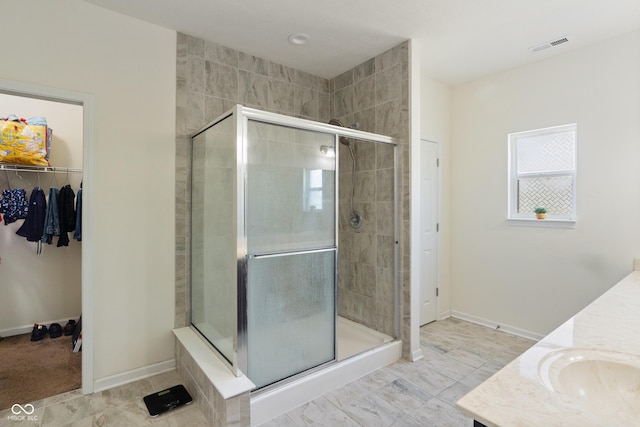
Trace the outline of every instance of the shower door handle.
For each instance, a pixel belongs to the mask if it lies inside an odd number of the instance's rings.
[[[248,259],[261,259],[286,256],[299,255],[318,253],[329,252],[338,250],[335,246],[334,247],[306,250],[295,251],[285,252],[263,253],[259,254],[249,254]]]

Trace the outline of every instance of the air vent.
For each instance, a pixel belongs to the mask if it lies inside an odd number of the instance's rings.
[[[553,46],[556,46],[560,44],[568,42],[568,39],[565,37],[563,37],[563,38],[555,40],[549,43]]]
[[[550,41],[544,43],[530,48],[530,51],[534,53],[537,52],[553,47],[560,45],[569,41],[567,37],[566,36]]]

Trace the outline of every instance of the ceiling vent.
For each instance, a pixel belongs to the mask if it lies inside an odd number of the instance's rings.
[[[534,53],[543,50],[560,45],[569,41],[567,37],[565,36],[560,38],[550,41],[544,43],[530,48],[530,51]]]

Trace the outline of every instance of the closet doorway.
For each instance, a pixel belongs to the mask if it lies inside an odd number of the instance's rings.
[[[0,404],[2,410],[16,403],[22,404],[79,388],[86,394],[93,390],[91,290],[86,269],[89,264],[87,243],[90,239],[90,214],[87,210],[87,191],[91,186],[86,159],[91,159],[87,151],[91,123],[92,97],[88,95],[0,80],[0,118],[13,114],[20,118],[43,116],[53,131],[49,158],[50,168],[34,170],[30,167],[12,164],[0,164],[0,189],[24,189],[28,199],[35,186],[41,188],[50,204],[50,188],[54,187],[60,189],[68,185],[73,191],[73,205],[75,209],[78,192],[82,188],[82,212],[78,233],[68,232],[68,247],[54,235],[51,244],[30,242],[15,233],[25,221],[19,219],[7,224],[5,217],[0,225],[0,292],[4,303],[0,315],[0,353],[4,352],[0,366],[0,389],[4,390]],[[82,318],[82,351],[74,352],[73,335],[51,333],[51,324],[58,324],[69,332],[73,323],[78,323]],[[46,326],[48,332],[34,342],[32,335],[34,324]],[[9,363],[6,355],[12,355]]]

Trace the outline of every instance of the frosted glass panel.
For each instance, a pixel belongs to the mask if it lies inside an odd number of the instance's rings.
[[[247,292],[248,310],[248,376],[259,388],[272,383],[334,359],[334,333],[335,323],[334,297],[335,251],[254,259],[249,259]]]
[[[234,347],[237,291],[237,281],[235,205],[236,143],[232,117],[222,121],[193,138],[192,171],[191,290],[192,323],[233,365],[235,361]]]
[[[248,125],[247,164],[246,186],[248,265],[247,290],[247,317],[248,377],[260,388],[334,359],[335,339],[335,238],[336,234],[335,175],[335,137],[327,134],[289,128],[285,126],[250,121]],[[330,251],[307,253],[301,251],[331,248]]]
[[[574,129],[569,131],[553,132],[545,134],[519,137],[517,140],[517,149],[518,153],[517,162],[517,173],[539,173],[570,170],[575,169],[575,139],[576,133]]]
[[[282,126],[250,121],[248,127],[247,170],[247,236],[250,254],[280,252],[318,247],[329,247],[335,245],[335,136],[310,131],[298,130]]]
[[[573,177],[562,177],[528,178],[522,178],[517,181],[518,187],[518,213],[532,213],[536,207],[545,207],[549,214],[570,215],[573,211],[574,200]]]

